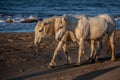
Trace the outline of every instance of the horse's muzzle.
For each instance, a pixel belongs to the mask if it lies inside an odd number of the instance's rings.
[[[61,41],[61,37],[58,37],[58,41]]]
[[[34,42],[35,45],[38,46],[41,44],[38,42]]]

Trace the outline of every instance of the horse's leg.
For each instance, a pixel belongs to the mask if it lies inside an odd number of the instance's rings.
[[[65,42],[62,47],[65,55],[67,59],[67,64],[71,64],[71,59],[69,55],[68,54],[67,48]]]
[[[101,52],[102,44],[102,38],[96,41],[97,45],[97,51],[95,55],[95,62],[98,62],[98,59]]]
[[[91,40],[91,52],[89,60],[90,63],[94,63],[96,58],[96,54],[95,41],[97,40]]]
[[[81,59],[82,53],[84,49],[84,39],[82,38],[81,38],[79,43],[78,41],[79,46],[78,55],[78,59],[77,66],[79,66],[81,62]]]
[[[86,60],[90,59],[87,57],[87,55],[83,49],[82,55],[83,53],[83,55]],[[86,46],[87,42],[88,41],[85,41],[84,46]]]
[[[86,60],[88,60],[88,59],[87,55],[83,49],[83,52],[82,52]]]
[[[112,55],[111,60],[112,61],[116,60],[115,59],[115,32],[113,32],[110,36],[110,42],[112,54],[111,57]]]
[[[61,42],[60,40],[59,42],[56,49],[55,49],[51,62],[50,62],[48,67],[54,67],[55,63],[54,61],[56,56],[58,52],[61,48],[63,44],[62,40]]]
[[[94,53],[95,47],[94,49],[95,44],[95,40],[91,40],[91,51],[90,58],[93,58],[94,54]]]
[[[108,42],[108,49],[106,54],[111,52],[111,45],[109,40]]]

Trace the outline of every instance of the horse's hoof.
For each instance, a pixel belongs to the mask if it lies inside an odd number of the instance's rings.
[[[57,63],[49,63],[48,68],[54,68],[56,64]]]
[[[79,67],[81,65],[77,63],[78,64],[73,65],[76,67]]]
[[[71,63],[67,63],[64,65],[71,65]]]
[[[95,60],[95,63],[99,63],[99,60]]]
[[[111,61],[116,61],[116,59],[114,58],[112,58]]]
[[[89,60],[88,60],[90,64],[95,63],[95,59],[90,58]]]

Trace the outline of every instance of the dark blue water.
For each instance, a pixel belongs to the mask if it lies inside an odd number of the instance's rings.
[[[43,19],[47,17],[50,17],[55,15],[72,14],[84,14],[92,16],[105,13],[110,14],[116,17],[117,27],[118,29],[120,26],[120,0],[0,0],[0,32],[30,32],[34,31],[34,28],[36,24],[35,22],[33,23],[22,23],[18,22],[22,19],[25,19],[31,17]],[[4,21],[10,18],[14,19],[15,22],[13,23],[8,23]]]

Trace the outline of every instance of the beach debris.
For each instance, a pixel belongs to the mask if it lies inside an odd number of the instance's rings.
[[[13,39],[8,39],[8,42],[13,42]]]
[[[14,20],[10,18],[9,18],[5,21],[8,22],[14,22]]]
[[[26,70],[20,69],[17,71],[21,73],[25,71]]]
[[[23,23],[28,23],[37,22],[39,19],[36,18],[31,15],[31,16],[26,19],[21,19],[20,22]]]

